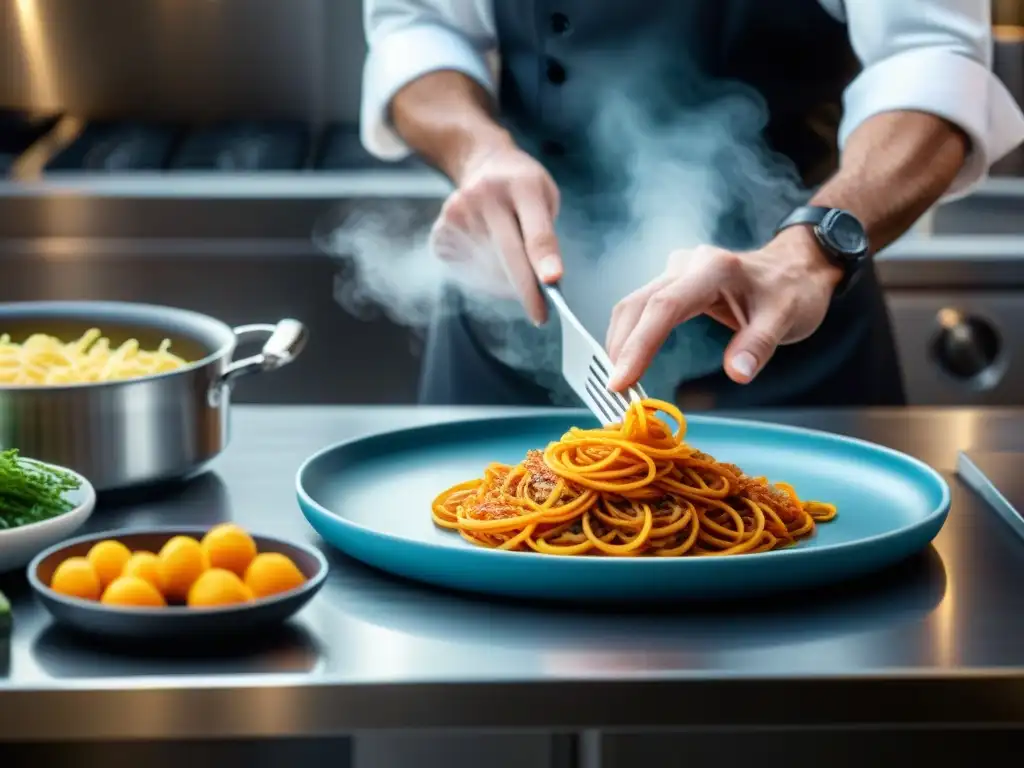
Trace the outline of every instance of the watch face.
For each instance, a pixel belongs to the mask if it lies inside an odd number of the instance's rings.
[[[858,256],[867,250],[867,238],[863,227],[856,217],[842,210],[834,209],[826,217],[819,226],[823,234],[838,252],[854,256]]]

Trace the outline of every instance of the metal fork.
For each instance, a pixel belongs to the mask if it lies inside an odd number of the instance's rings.
[[[604,426],[623,421],[631,401],[648,398],[639,383],[631,387],[624,394],[612,391],[607,387],[613,366],[602,346],[591,336],[569,307],[558,285],[542,284],[543,289],[561,318],[562,353],[562,374],[571,387]]]

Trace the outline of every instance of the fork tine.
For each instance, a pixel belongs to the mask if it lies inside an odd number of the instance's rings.
[[[614,398],[608,390],[601,385],[600,381],[588,376],[587,384],[599,400],[604,403],[611,412],[617,416],[623,415],[625,411],[621,403]]]
[[[592,380],[588,379],[586,383],[586,390],[590,397],[593,412],[595,409],[606,418],[606,423],[613,423],[622,419],[616,417],[616,412],[613,406],[602,399],[600,395],[600,389]]]
[[[541,284],[542,289],[556,310],[561,321],[562,339],[562,373],[573,389],[598,419],[608,423],[622,422],[635,396],[631,391],[625,396],[608,388],[611,364],[604,351],[571,310],[557,285]]]
[[[623,414],[628,410],[629,402],[621,393],[611,391],[608,387],[610,377],[606,368],[600,360],[595,355],[591,360],[590,370],[592,372],[604,391],[608,393],[618,405]]]

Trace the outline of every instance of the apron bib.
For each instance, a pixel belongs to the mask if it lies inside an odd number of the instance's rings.
[[[860,68],[843,26],[810,0],[493,0],[501,63],[499,94],[501,119],[523,148],[541,161],[554,176],[563,198],[557,227],[566,267],[562,288],[570,305],[597,340],[603,341],[613,303],[660,274],[670,251],[706,242],[735,249],[753,248],[768,240],[776,224],[838,166],[836,142],[843,90]],[[556,318],[542,329],[533,328],[515,308],[498,306],[490,297],[462,295],[452,290],[434,332],[443,335],[447,324],[457,323],[479,351],[549,393],[556,404],[578,403],[560,375],[560,332]],[[702,316],[675,329],[642,381],[649,395],[671,400],[678,386],[719,372],[731,331]],[[835,306],[813,340],[792,347],[806,351],[797,378],[804,381],[825,378],[840,367],[880,314],[864,311],[865,303],[879,304],[877,284],[866,278]],[[783,375],[776,357],[767,369]],[[441,363],[427,358],[427,373]],[[471,399],[488,403],[487,392]]]

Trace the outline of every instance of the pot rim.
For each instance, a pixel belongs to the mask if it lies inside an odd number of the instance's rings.
[[[205,326],[216,335],[223,336],[223,340],[216,350],[201,358],[177,369],[136,378],[97,382],[68,383],[53,385],[14,385],[0,383],[0,393],[30,393],[59,392],[71,390],[120,388],[182,375],[203,368],[216,361],[232,354],[237,345],[238,339],[232,327],[217,318],[192,310],[156,304],[131,302],[58,300],[54,301],[29,301],[0,303],[0,324],[7,318],[25,319],[35,317],[50,319],[54,318],[85,319],[95,323],[96,327],[102,327],[102,316],[106,314],[107,318],[131,326],[133,318],[144,320],[137,325],[144,328],[161,328],[157,323],[147,325],[144,319],[177,319],[183,328]],[[201,341],[201,334],[190,335],[187,331],[183,335],[188,336],[194,341]]]

